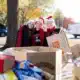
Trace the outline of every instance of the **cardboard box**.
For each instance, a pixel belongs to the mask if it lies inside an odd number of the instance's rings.
[[[80,80],[80,67],[75,67],[77,66],[74,67],[72,73],[73,71],[73,75],[72,80]]]
[[[61,29],[59,33],[60,34],[55,34],[50,36],[46,38],[48,43],[48,46],[51,47],[62,49],[63,53],[63,64],[64,66],[67,61],[68,63],[69,58],[70,57],[67,57],[72,55],[71,50],[70,46],[69,45],[68,40],[64,31]],[[71,54],[67,54],[67,53],[71,53]]]
[[[14,56],[4,55],[5,54],[0,54],[0,73],[2,73],[10,69],[14,66],[15,58]]]
[[[71,48],[73,59],[78,58],[80,55],[80,44],[77,44],[71,47]]]
[[[55,77],[56,79],[54,80],[60,80],[61,75],[62,61],[62,50],[51,47],[40,47],[36,46],[38,47],[26,47],[18,48],[20,47],[16,48],[12,48],[15,50],[11,53],[15,56],[15,59],[19,61],[25,60],[29,60],[34,64],[38,66],[45,71],[46,71],[54,75],[55,75]]]

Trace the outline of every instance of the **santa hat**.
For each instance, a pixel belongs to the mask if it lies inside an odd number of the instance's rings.
[[[46,19],[51,19],[53,17],[51,16],[50,16]]]

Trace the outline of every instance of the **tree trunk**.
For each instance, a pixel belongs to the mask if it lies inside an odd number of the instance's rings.
[[[16,41],[17,32],[18,24],[17,16],[18,14],[18,9],[17,11],[18,7],[18,0],[7,0],[7,9],[8,9],[7,13],[8,19],[7,17],[8,29],[8,33],[6,43],[4,47],[4,48],[11,47],[15,47]]]

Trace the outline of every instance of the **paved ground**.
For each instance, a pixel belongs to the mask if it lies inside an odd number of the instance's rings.
[[[6,37],[0,37],[0,47],[2,47],[6,42]]]

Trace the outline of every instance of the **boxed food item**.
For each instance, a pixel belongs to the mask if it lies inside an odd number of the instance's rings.
[[[25,60],[27,61],[17,62],[16,61],[16,66],[13,70],[17,76],[19,80],[54,80],[54,75],[51,75],[51,74],[47,72],[42,70],[34,65],[29,61]]]
[[[3,75],[1,73],[0,76],[0,80],[5,80]]]
[[[18,80],[16,75],[15,74],[12,70],[10,70],[2,74],[0,74],[0,80]]]
[[[3,74],[4,80],[18,80],[17,76],[15,74],[12,70],[10,70],[8,71]]]
[[[59,79],[61,75],[59,74],[61,74],[62,62],[62,50],[60,49],[55,48],[51,47],[41,47],[37,46],[35,47],[15,47],[13,48],[13,52],[10,54],[14,55],[16,60],[18,61],[29,60],[35,65],[39,67],[43,70],[54,75],[56,74],[56,77],[54,77]]]
[[[2,73],[10,69],[14,66],[15,58],[16,57],[8,55],[2,54],[0,54],[0,73]]]
[[[31,72],[28,70],[17,70],[15,69],[14,71],[18,78],[18,80],[30,80],[28,79],[35,80],[42,80],[41,76],[34,72],[34,74],[31,70]]]
[[[28,60],[24,60],[26,61],[18,62],[16,61],[15,65],[16,63],[16,65],[13,70],[16,71],[14,70],[19,70],[27,74],[25,75],[27,76],[35,75],[35,77],[36,77],[35,73],[41,76],[42,77],[43,75],[44,77],[43,72],[40,68],[37,67]],[[30,74],[29,75],[29,73],[30,73]]]

